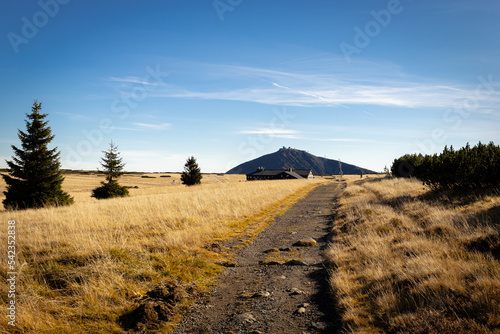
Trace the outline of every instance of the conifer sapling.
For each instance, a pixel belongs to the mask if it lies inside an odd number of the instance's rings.
[[[122,159],[119,155],[118,148],[111,141],[109,151],[103,151],[104,155],[101,164],[104,170],[103,171],[106,176],[106,182],[101,182],[102,186],[95,188],[92,192],[92,197],[99,199],[103,199],[115,197],[121,197],[128,196],[129,192],[127,188],[119,185],[117,179],[124,174],[123,169],[125,165],[122,161]]]
[[[199,184],[201,183],[202,176],[201,171],[197,163],[195,158],[192,156],[187,159],[187,160],[184,166],[184,170],[181,176],[181,179],[182,183],[188,186]]]
[[[35,100],[30,114],[26,114],[26,133],[18,129],[18,136],[21,141],[21,148],[11,145],[14,152],[13,161],[7,161],[9,169],[9,175],[2,175],[7,185],[7,189],[4,193],[6,197],[3,202],[6,209],[19,209],[36,208],[51,205],[68,205],[73,203],[73,198],[61,189],[64,178],[60,169],[59,153],[57,147],[49,150],[48,145],[54,138],[50,127],[45,119],[48,115],[40,113],[42,105]]]

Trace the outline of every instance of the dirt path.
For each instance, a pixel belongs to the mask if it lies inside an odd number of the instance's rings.
[[[288,334],[301,333],[336,333],[339,321],[335,315],[327,282],[327,272],[323,265],[322,250],[326,247],[327,237],[333,217],[336,196],[340,193],[341,185],[333,183],[318,187],[305,198],[301,200],[283,215],[279,217],[248,246],[241,250],[236,260],[236,266],[227,269],[210,296],[192,306],[191,311],[171,334],[192,333],[260,333],[273,334],[284,333]],[[299,246],[297,242],[311,238],[318,243],[313,246]]]

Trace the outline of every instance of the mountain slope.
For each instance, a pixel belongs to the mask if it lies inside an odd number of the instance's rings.
[[[304,169],[311,169],[314,174],[339,174],[339,162],[336,160],[318,157],[307,152],[290,148],[281,148],[276,152],[268,154],[241,164],[227,171],[228,174],[247,174],[256,171],[258,167],[263,167],[266,169],[281,169],[285,168]],[[342,170],[344,174],[359,174],[361,170],[364,173],[374,173],[373,171],[350,164],[342,162]]]

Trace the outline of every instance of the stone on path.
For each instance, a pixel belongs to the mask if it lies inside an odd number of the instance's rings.
[[[288,261],[284,263],[284,265],[291,266],[307,266],[309,265],[304,262],[299,260],[294,259],[289,261]]]
[[[316,246],[317,242],[312,238],[304,238],[306,239],[302,239],[296,242],[294,245],[295,246],[309,247]]]
[[[270,296],[271,295],[270,292],[266,291],[258,291],[260,292],[256,292],[253,296],[255,298],[260,298],[258,297],[266,298]]]
[[[294,295],[305,294],[305,292],[297,288],[291,288],[289,291],[291,295]]]
[[[304,314],[306,312],[306,308],[302,307],[301,307],[299,308],[298,308],[296,312],[298,313],[296,314]]]
[[[252,323],[256,321],[256,318],[250,313],[244,313],[236,316],[235,319],[238,323]]]

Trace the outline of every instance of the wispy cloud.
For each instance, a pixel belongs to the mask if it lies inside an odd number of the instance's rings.
[[[500,88],[494,92],[490,89],[478,99],[477,88],[479,81],[470,86],[407,74],[398,66],[391,64],[359,61],[355,67],[346,67],[344,59],[333,57],[328,58],[308,59],[301,61],[277,65],[277,68],[268,68],[219,64],[198,63],[176,60],[169,60],[173,75],[169,77],[169,83],[148,88],[148,97],[162,97],[186,99],[218,100],[252,102],[273,105],[313,107],[327,107],[350,108],[349,106],[382,106],[408,108],[451,108],[468,99],[477,102],[474,111],[481,112],[497,111],[500,104]],[[133,77],[117,78],[112,76],[111,81],[133,83],[143,83],[139,78]],[[189,87],[184,82],[190,82]]]
[[[328,138],[324,139],[314,139],[314,140],[330,142],[373,142],[373,140],[358,139],[352,138]]]
[[[116,82],[130,84],[137,84],[149,86],[162,86],[162,82],[153,81],[149,81],[133,76],[130,76],[126,77],[110,77],[105,80],[112,82]]]
[[[135,125],[141,129],[156,130],[164,130],[170,127],[172,125],[168,123],[157,124],[139,123],[134,123],[134,125]]]
[[[304,95],[308,97],[311,97],[320,101],[326,102],[326,103],[330,102],[325,98],[319,95],[304,91],[298,90],[283,86],[273,82],[272,84],[277,87],[282,89],[290,91],[290,92]],[[339,102],[338,105],[343,107],[349,109],[349,107],[342,105]]]
[[[459,92],[454,88],[446,88],[430,85],[409,85],[402,87],[359,85],[345,83],[347,84],[341,86],[319,87],[302,87],[298,89],[268,88],[257,88],[208,92],[180,89],[176,91],[157,92],[156,97],[171,97],[191,99],[222,100],[252,102],[274,105],[313,107],[339,107],[348,108],[348,105],[362,105],[387,106],[413,108],[431,107],[442,108],[450,107],[468,98],[474,98],[474,92],[463,89]],[[481,100],[483,107],[500,101],[500,94]]]
[[[261,128],[263,129],[251,130],[245,130],[239,131],[239,133],[244,134],[265,134],[274,135],[291,134],[295,134],[298,132],[294,130],[279,129],[265,128]]]
[[[120,127],[114,126],[113,125],[112,130],[127,131],[139,131],[141,130],[137,128],[125,127]]]
[[[294,139],[299,139],[302,137],[298,136],[298,132],[294,130],[280,129],[264,128],[260,128],[262,129],[248,130],[243,130],[238,132],[239,134],[258,135],[264,135],[275,138]]]

